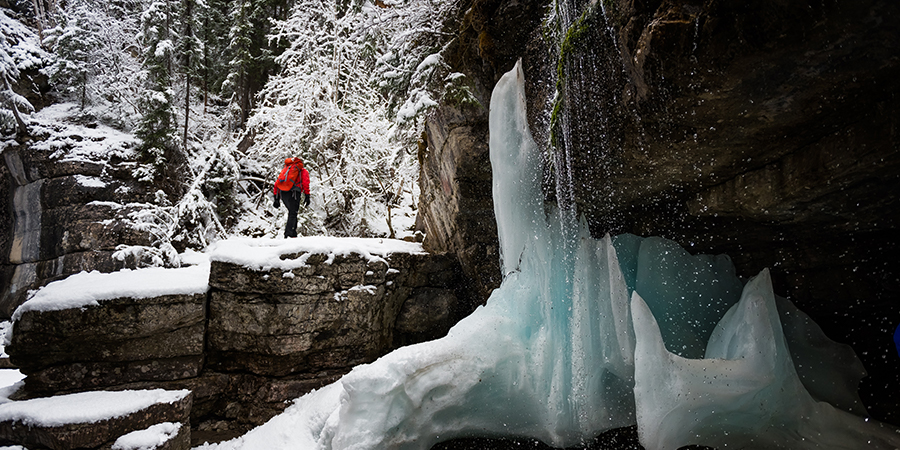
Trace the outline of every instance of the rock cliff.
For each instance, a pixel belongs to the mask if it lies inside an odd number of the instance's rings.
[[[195,440],[229,437],[261,424],[285,408],[289,401],[340,377],[358,364],[368,363],[397,347],[443,336],[455,322],[472,310],[458,298],[463,294],[460,269],[454,258],[441,254],[391,252],[382,256],[357,254],[326,254],[305,252],[284,252],[279,258],[293,268],[255,268],[241,265],[228,258],[213,258],[209,271],[208,292],[104,299],[97,304],[53,310],[24,308],[17,313],[7,351],[13,364],[27,375],[24,388],[14,395],[16,399],[39,398],[57,394],[95,390],[148,389],[188,389],[192,391],[191,421],[195,426]],[[0,439],[22,444],[15,434],[5,434],[0,423]]]
[[[36,134],[17,141],[4,142],[2,151],[4,164],[0,165],[0,208],[9,219],[0,223],[0,284],[4,287],[0,301],[0,317],[8,318],[16,307],[23,302],[28,291],[60,278],[85,270],[111,271],[140,265],[134,255],[113,256],[120,245],[149,246],[153,242],[150,233],[133,226],[129,216],[141,209],[133,204],[145,202],[153,197],[149,186],[135,181],[130,170],[135,163],[121,160],[117,154],[127,154],[133,143],[96,135],[91,131],[99,125],[91,121],[85,124],[54,124],[54,128],[67,130],[61,136],[44,123],[31,123]],[[97,157],[64,158],[82,143],[109,149],[107,154],[98,153]],[[111,158],[115,164],[108,164]]]
[[[870,372],[860,390],[872,416],[900,424],[900,398],[893,393],[900,364],[890,336],[900,320],[900,266],[894,255],[900,245],[896,231],[900,217],[900,154],[898,150],[896,101],[899,65],[898,4],[887,1],[836,2],[724,1],[582,1],[536,2],[473,0],[461,24],[450,65],[474,79],[486,99],[499,73],[511,68],[516,58],[523,57],[532,133],[547,152],[547,198],[583,213],[595,234],[627,232],[668,237],[695,253],[727,253],[734,259],[739,275],[750,276],[769,266],[777,293],[788,297],[815,319],[832,339],[852,345]],[[445,104],[429,121],[428,143],[421,183],[428,195],[445,198],[464,196],[459,181],[477,175],[484,145],[484,110],[462,113]],[[447,246],[461,231],[435,223],[466,223],[471,235],[495,234],[489,214],[480,223],[440,201],[421,205],[427,221],[432,216],[428,240]],[[489,191],[473,191],[464,198],[473,205],[489,201]],[[449,140],[446,123],[466,124]],[[454,165],[446,154],[467,154],[465,160]],[[452,143],[461,150],[444,150]]]

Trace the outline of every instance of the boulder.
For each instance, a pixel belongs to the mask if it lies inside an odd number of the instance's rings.
[[[427,255],[396,254],[384,259],[366,259],[359,255],[329,257],[321,254],[285,254],[283,260],[305,259],[303,267],[288,270],[276,269],[257,271],[231,263],[213,260],[209,284],[213,289],[210,299],[209,338],[209,363],[212,370],[231,371],[246,370],[259,375],[280,376],[311,371],[341,369],[349,370],[352,366],[373,360],[392,349],[395,320],[412,286],[434,284],[445,286],[454,273],[443,273],[448,264],[430,263]],[[396,261],[399,268],[390,267]]]

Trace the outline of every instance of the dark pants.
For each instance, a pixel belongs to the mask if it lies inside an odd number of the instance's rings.
[[[297,230],[296,232],[298,211],[300,206],[302,193],[294,191],[280,192],[280,197],[285,206],[288,210],[288,216],[284,236],[286,238],[297,236]]]

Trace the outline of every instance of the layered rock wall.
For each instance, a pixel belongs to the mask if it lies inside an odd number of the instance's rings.
[[[140,202],[148,199],[147,187],[134,181],[126,167],[114,171],[107,165],[82,161],[62,161],[50,150],[42,150],[33,142],[20,145],[7,145],[3,151],[3,168],[0,172],[0,179],[5,201],[0,202],[1,212],[12,219],[0,224],[0,285],[3,289],[0,299],[0,317],[9,317],[14,309],[24,301],[28,290],[35,289],[49,282],[77,272],[96,270],[107,272],[137,265],[134,257],[120,258],[112,257],[119,245],[151,245],[150,233],[130,227],[127,218],[136,208],[122,206],[129,202]]]
[[[96,305],[52,311],[24,310],[18,314],[7,350],[13,363],[26,375],[25,385],[15,398],[42,397],[59,393],[104,389],[190,389],[193,393],[191,416],[198,441],[227,437],[262,423],[283,410],[289,400],[335,380],[356,365],[370,362],[397,347],[443,336],[455,322],[469,313],[471,309],[458,300],[463,288],[458,263],[449,255],[420,253],[393,253],[381,258],[352,253],[344,255],[296,253],[280,255],[286,261],[304,260],[291,269],[251,269],[232,262],[214,259],[211,263],[208,294],[172,295],[140,299],[120,298],[101,301]]]

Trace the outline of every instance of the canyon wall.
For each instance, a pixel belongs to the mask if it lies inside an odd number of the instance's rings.
[[[671,238],[693,253],[726,253],[733,258],[739,275],[749,277],[769,267],[778,293],[791,299],[818,322],[832,339],[852,345],[869,371],[860,391],[873,417],[900,424],[900,396],[895,390],[900,364],[891,336],[900,319],[900,238],[896,232],[900,218],[900,153],[898,149],[896,98],[900,76],[900,5],[887,1],[836,2],[730,1],[590,1],[530,2],[473,0],[465,12],[449,63],[472,79],[484,105],[499,74],[511,68],[518,57],[523,59],[532,133],[546,152],[546,196],[586,217],[594,235],[627,232]],[[468,191],[461,184],[479,171],[486,147],[486,116],[483,108],[453,115],[445,104],[429,121],[421,184],[428,195],[448,199],[463,195],[469,204],[483,205],[491,198],[488,190]],[[457,200],[421,204],[429,232],[426,242],[455,251],[464,246],[448,244],[461,235],[494,236],[496,226],[488,213],[478,223],[467,219]],[[466,127],[447,140],[448,117]],[[458,228],[433,226],[437,223],[467,223],[465,234]],[[460,257],[464,271],[480,266]],[[447,151],[448,143],[458,142],[463,150]],[[496,245],[481,239],[480,247]]]
[[[24,386],[12,396],[16,401],[93,390],[154,389],[191,390],[193,403],[188,407],[194,444],[233,437],[267,421],[301,395],[338,379],[357,365],[368,363],[398,347],[441,337],[469,311],[459,299],[462,294],[461,273],[454,257],[423,253],[394,253],[378,259],[356,253],[337,255],[297,253],[280,255],[285,261],[302,260],[306,264],[296,269],[256,269],[225,261],[212,259],[208,292],[137,298],[126,297],[104,300],[95,305],[57,310],[26,310],[14,321],[11,341],[6,349],[12,363],[26,375]],[[0,425],[0,442],[24,443],[12,432],[5,434]]]

